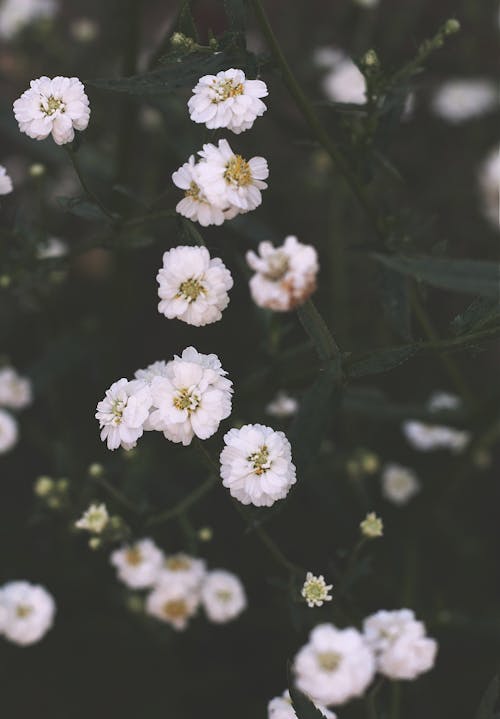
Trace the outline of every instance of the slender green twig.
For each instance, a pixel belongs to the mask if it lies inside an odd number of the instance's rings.
[[[116,502],[120,504],[129,511],[137,514],[141,512],[129,498],[113,485],[104,477],[92,477],[93,481],[100,485],[108,494],[114,498]]]
[[[64,145],[64,147],[68,155],[82,187],[87,196],[96,204],[107,217],[113,221],[118,220],[117,216],[106,208],[94,192],[89,187],[81,171],[76,154],[72,147],[68,144]]]
[[[174,518],[180,517],[192,506],[200,500],[214,488],[218,480],[217,476],[211,475],[206,481],[201,484],[174,506],[150,517],[145,523],[147,527],[165,523]]]
[[[400,719],[401,695],[401,682],[397,681],[392,682],[391,703],[391,708],[390,719]]]

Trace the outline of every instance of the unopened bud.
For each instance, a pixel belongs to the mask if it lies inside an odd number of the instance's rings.
[[[383,536],[383,524],[382,519],[378,517],[374,512],[367,514],[364,520],[360,523],[360,527],[362,535],[367,538],[371,539],[378,538]]]

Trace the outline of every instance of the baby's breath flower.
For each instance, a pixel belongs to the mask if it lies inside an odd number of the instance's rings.
[[[201,527],[198,531],[198,537],[200,541],[207,542],[211,541],[213,537],[213,530],[211,527],[205,526],[206,527]]]
[[[109,517],[105,504],[91,504],[79,520],[74,523],[76,528],[88,531],[92,533],[99,534],[104,530],[108,523]]]
[[[302,588],[301,593],[309,607],[322,606],[325,601],[332,601],[332,596],[328,593],[333,587],[333,585],[327,585],[324,579],[323,575],[315,576],[311,572],[307,572],[306,579]]]
[[[54,487],[54,480],[47,476],[41,476],[35,481],[34,492],[38,497],[45,497],[53,491]]]
[[[383,536],[383,522],[381,518],[377,517],[376,512],[372,512],[367,514],[364,520],[360,523],[360,527],[362,535],[367,538],[372,539],[377,538]]]
[[[102,464],[98,463],[93,463],[89,466],[88,470],[88,474],[92,477],[97,478],[101,477],[104,473],[104,468]]]

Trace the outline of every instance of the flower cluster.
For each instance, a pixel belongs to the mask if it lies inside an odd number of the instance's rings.
[[[252,251],[247,252],[246,258],[249,265],[256,273],[250,280],[250,289],[252,297],[257,305],[279,311],[290,311],[306,301],[316,288],[316,278],[319,268],[316,250],[312,246],[300,243],[296,237],[288,235],[282,245],[276,248],[269,242],[261,242],[258,247],[259,255]]]
[[[31,383],[27,378],[20,376],[14,368],[10,367],[4,367],[0,369],[0,454],[6,453],[16,445],[19,433],[16,420],[10,412],[5,410],[12,410],[17,411],[26,408],[32,401],[32,390]]]
[[[122,379],[113,384],[97,407],[96,417],[100,422],[102,440],[107,442],[108,449],[113,450],[121,446],[125,449],[133,448],[145,430],[163,431],[165,437],[171,441],[189,445],[195,435],[201,439],[206,439],[216,432],[221,421],[230,415],[231,407],[232,384],[226,375],[217,356],[201,354],[192,346],[169,362],[157,362],[143,370],[138,370],[134,380]]]
[[[225,570],[217,570],[207,571],[205,561],[182,553],[166,555],[148,537],[131,545],[125,546],[113,552],[111,556],[111,562],[118,570],[118,578],[132,589],[150,589],[144,605],[146,613],[161,621],[170,624],[175,630],[184,630],[201,605],[209,620],[215,623],[225,623],[237,618],[246,607],[247,603],[245,591],[241,582],[237,576]]]
[[[32,584],[26,581],[12,581],[0,587],[0,633],[11,642],[24,646],[33,644],[39,641],[52,626],[55,613],[55,603],[53,598],[44,587]]]

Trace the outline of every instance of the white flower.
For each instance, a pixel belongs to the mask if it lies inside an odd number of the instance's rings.
[[[455,79],[444,83],[435,93],[432,103],[432,107],[436,115],[452,123],[459,123],[482,115],[493,109],[499,100],[499,94],[496,84],[486,79]]]
[[[307,572],[306,579],[302,588],[301,593],[310,608],[317,606],[321,607],[325,601],[332,601],[332,596],[328,593],[333,587],[333,585],[327,585],[324,579],[323,575],[315,576],[311,572]]]
[[[422,451],[429,451],[442,448],[446,448],[455,453],[460,453],[466,448],[470,441],[471,437],[469,432],[444,426],[426,424],[418,421],[407,421],[403,423],[403,432],[410,444],[415,448]]]
[[[364,619],[363,627],[365,638],[376,654],[378,671],[391,679],[415,679],[418,675],[427,671],[433,667],[437,650],[437,645],[436,641],[426,636],[424,624],[416,620],[413,611],[405,609],[390,611],[382,610]]]
[[[365,517],[360,524],[361,534],[368,539],[374,539],[379,538],[383,536],[383,522],[381,518],[377,516],[375,512],[369,512]]]
[[[137,370],[134,375],[136,379],[142,380],[150,385],[153,379],[157,376],[167,376],[167,363],[162,360],[155,362],[151,364],[146,368]]]
[[[11,367],[5,367],[0,370],[0,406],[18,410],[27,407],[32,401],[32,389],[30,380],[21,376]]]
[[[266,84],[259,80],[247,80],[244,71],[236,69],[230,69],[220,72],[216,75],[207,75],[202,77],[193,89],[193,95],[188,102],[188,106],[191,119],[195,122],[204,124],[210,129],[227,128],[237,134],[251,128],[256,118],[264,114],[267,108],[260,98],[268,96]]]
[[[50,18],[55,14],[57,7],[55,0],[4,0],[0,7],[0,37],[6,39],[10,39],[26,26],[33,22],[43,18]]]
[[[190,156],[188,162],[183,164],[179,169],[172,174],[172,179],[175,185],[185,191],[184,197],[176,206],[176,211],[183,216],[198,222],[201,226],[221,225],[225,219],[232,219],[239,211],[231,209],[228,202],[222,207],[211,204],[201,187],[199,173],[201,162],[196,163],[194,156]]]
[[[484,212],[487,218],[494,224],[497,229],[500,229],[500,148],[496,146],[488,155],[481,165],[479,173],[479,185],[482,195]]]
[[[223,623],[231,621],[240,615],[247,605],[246,593],[241,581],[236,575],[224,570],[214,570],[209,572],[202,586],[201,598],[203,607],[210,621],[217,623]]]
[[[51,134],[56,144],[60,145],[72,142],[74,138],[74,130],[84,130],[88,125],[90,114],[89,101],[84,91],[84,87],[78,78],[56,77],[52,79],[44,76],[30,82],[30,89],[26,90],[14,103],[13,109],[21,131],[33,139],[42,140]]]
[[[335,51],[336,56],[332,53],[330,56],[331,63],[329,72],[324,77],[322,81],[323,90],[328,99],[335,102],[359,104],[366,104],[366,82],[364,76],[357,66],[346,54],[341,51]]]
[[[377,6],[379,2],[379,0],[354,0],[355,3],[360,6],[364,8],[372,8]]]
[[[323,624],[315,627],[310,634],[309,641],[296,655],[293,666],[297,687],[313,700],[326,706],[342,704],[352,698],[362,695],[374,676],[375,668],[375,659],[372,651],[358,631],[354,627],[340,630],[331,624]]]
[[[152,400],[150,390],[146,382],[139,380],[129,381],[123,378],[113,384],[106,392],[105,398],[98,403],[95,417],[99,420],[101,431],[101,441],[107,441],[107,445],[110,450],[116,450],[120,445],[125,449],[131,449],[136,445],[137,439],[142,436],[145,422],[148,418]]]
[[[146,612],[150,615],[160,620],[169,624],[176,630],[182,630],[186,628],[189,620],[197,611],[199,604],[199,593],[193,589],[187,588],[181,583],[172,582],[157,586],[148,596],[146,602]]]
[[[231,496],[246,505],[251,504],[258,506],[271,506],[276,500],[286,498],[290,488],[296,481],[296,469],[292,461],[290,444],[284,433],[259,424],[254,424],[231,429],[224,437],[225,446],[220,455],[222,485],[229,488]]]
[[[283,391],[280,391],[270,403],[266,407],[266,413],[272,416],[282,419],[294,415],[298,411],[299,405],[298,401]]]
[[[97,534],[101,533],[107,525],[109,520],[109,515],[105,504],[91,504],[79,520],[75,522],[75,527],[84,530]]]
[[[429,410],[433,412],[445,411],[453,411],[459,409],[461,406],[461,400],[458,396],[444,392],[436,392],[431,395],[427,404]]]
[[[292,704],[288,690],[286,690],[281,697],[276,697],[271,700],[268,705],[268,719],[297,719],[297,716]],[[325,707],[318,704],[314,704],[317,708],[326,719],[336,719],[336,715]]]
[[[186,589],[195,590],[199,590],[206,574],[206,566],[204,560],[195,558],[183,553],[166,556],[158,573],[154,584],[158,586],[173,583],[183,585]]]
[[[153,407],[149,421],[149,427],[163,432],[167,439],[189,445],[195,435],[201,439],[206,439],[216,432],[221,421],[231,414],[232,382],[225,377],[226,373],[222,368],[218,358],[215,354],[207,355],[199,353],[192,347],[187,347],[180,357],[176,356],[167,366],[167,377],[155,377],[151,384]]]
[[[382,475],[382,495],[388,500],[398,505],[406,504],[420,489],[420,483],[415,472],[410,469],[394,463],[390,463],[385,466]]]
[[[287,236],[283,245],[276,248],[269,241],[261,242],[258,247],[259,255],[252,251],[247,252],[246,257],[248,264],[256,273],[250,280],[249,284],[252,297],[257,305],[279,311],[289,311],[306,301],[316,288],[316,278],[319,268],[316,250],[311,246],[300,243],[295,236]]]
[[[111,554],[110,561],[117,569],[118,578],[129,587],[134,588],[143,588],[153,586],[155,583],[163,562],[164,557],[162,552],[154,543],[151,539],[147,538],[135,542],[133,545],[128,545],[116,550]]]
[[[6,168],[2,165],[0,165],[0,195],[5,195],[11,193],[13,189],[13,184],[11,179],[7,172]]]
[[[205,144],[199,154],[204,160],[198,164],[198,177],[201,188],[210,203],[223,210],[232,207],[240,213],[244,213],[254,209],[262,203],[261,190],[266,189],[267,185],[264,181],[269,175],[267,161],[261,157],[254,157],[247,161],[240,155],[234,154],[228,142],[222,138],[217,145]]]
[[[24,646],[38,642],[52,626],[55,613],[55,603],[51,595],[41,585],[34,585],[24,581],[16,581],[5,584],[0,590],[0,608],[2,615],[2,630],[7,639],[17,644]]]
[[[0,455],[6,453],[14,447],[18,439],[18,428],[17,423],[13,417],[7,412],[1,409],[0,410]]]
[[[67,244],[61,239],[54,237],[49,237],[46,242],[38,245],[37,252],[37,257],[39,260],[54,259],[67,255],[68,249]]]
[[[176,318],[195,326],[202,326],[221,320],[223,310],[229,305],[228,291],[233,285],[232,275],[219,258],[212,258],[205,247],[180,246],[163,253],[163,266],[156,275],[159,286],[158,294],[161,300],[157,309],[169,319]]]

